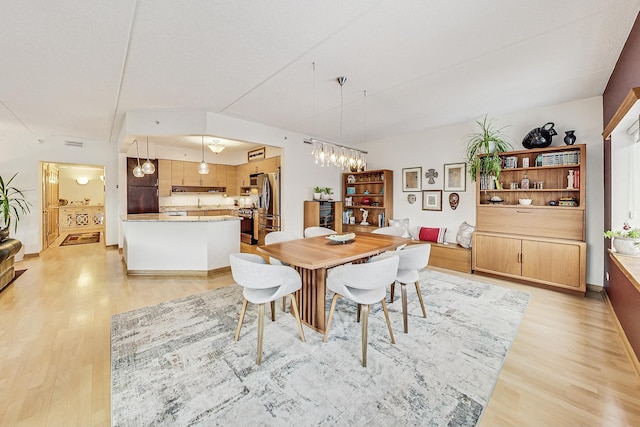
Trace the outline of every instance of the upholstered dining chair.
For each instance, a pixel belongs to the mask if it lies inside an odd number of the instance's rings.
[[[272,320],[275,320],[275,312],[274,301],[283,296],[289,295],[293,312],[297,322],[301,341],[305,342],[304,335],[294,293],[301,288],[301,277],[293,268],[282,265],[268,265],[264,258],[258,255],[242,253],[230,254],[230,261],[233,279],[239,285],[243,287],[244,300],[235,335],[235,341],[238,341],[248,302],[258,305],[258,335],[257,364],[260,365],[262,361],[262,355],[265,303],[271,303]]]
[[[362,366],[366,368],[367,360],[367,349],[368,317],[370,305],[377,302],[381,302],[392,344],[396,344],[391,326],[385,300],[387,286],[397,275],[399,257],[391,255],[373,262],[343,265],[334,268],[328,272],[326,283],[327,288],[334,292],[323,341],[326,342],[335,310],[337,299],[343,297],[350,299],[361,306],[362,320]]]
[[[279,243],[281,242],[299,239],[303,238],[294,233],[285,231],[274,231],[269,233],[265,237],[265,244]],[[269,256],[269,263],[273,265],[289,265],[277,259]],[[282,298],[282,310],[286,312],[286,296]]]
[[[396,278],[391,283],[390,302],[394,303],[395,283],[400,283],[401,289],[403,319],[404,333],[408,333],[407,291],[405,286],[410,283],[414,283],[421,307],[423,315],[426,319],[426,311],[419,283],[419,277],[418,270],[427,266],[430,256],[431,244],[416,244],[396,252],[386,253],[372,257],[368,262],[375,262],[391,255],[395,255],[399,256],[399,264]]]
[[[337,232],[336,231],[325,227],[314,226],[312,227],[307,227],[304,231],[304,237],[306,238],[310,237],[323,236],[335,234],[337,234]]]

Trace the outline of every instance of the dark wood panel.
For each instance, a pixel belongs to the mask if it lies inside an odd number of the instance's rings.
[[[127,214],[146,213],[155,213],[159,212],[158,191],[157,187],[144,187],[128,186],[127,193]]]
[[[156,160],[151,160],[155,167],[156,168],[154,174],[146,175],[142,177],[138,178],[133,175],[133,170],[137,165],[137,158],[127,158],[127,186],[158,186],[158,166]],[[140,159],[141,166],[146,159]]]
[[[617,264],[611,258],[609,267],[610,271],[610,278],[609,285],[606,290],[608,296],[614,309],[615,313],[634,352],[637,358],[640,359],[640,323],[638,320],[638,307],[640,307],[640,292],[623,272]]]

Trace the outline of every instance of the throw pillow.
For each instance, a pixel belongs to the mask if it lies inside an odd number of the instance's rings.
[[[464,221],[461,225],[457,233],[456,238],[456,243],[463,247],[468,249],[471,248],[472,242],[472,234],[475,230],[475,228]]]
[[[421,227],[419,234],[419,240],[426,241],[430,241],[438,243],[444,243],[444,237],[446,232],[446,228],[439,228]]]
[[[409,218],[405,218],[403,219],[389,219],[389,226],[398,227],[403,228],[404,232],[402,236],[402,237],[407,238],[411,237],[410,233],[409,232]]]

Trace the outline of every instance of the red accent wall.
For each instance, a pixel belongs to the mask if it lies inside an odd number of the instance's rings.
[[[620,55],[603,94],[603,113],[605,126],[609,122],[628,93],[631,88],[640,87],[640,15],[639,13],[633,27]]]
[[[607,125],[630,90],[635,87],[640,87],[640,12],[620,55],[603,94],[603,124]],[[640,360],[640,293],[610,258],[606,249],[610,244],[607,238],[605,246],[605,276],[609,271],[610,277],[609,282],[604,280],[606,291],[616,314],[636,355]],[[604,141],[604,222],[604,230],[611,229],[611,140]]]
[[[607,294],[616,313],[616,315],[625,332],[625,334],[638,359],[640,360],[640,323],[638,314],[640,305],[640,293],[637,289],[613,261],[610,261],[610,283],[607,289]]]

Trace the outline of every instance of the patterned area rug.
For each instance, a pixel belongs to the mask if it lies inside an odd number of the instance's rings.
[[[100,232],[93,232],[91,233],[74,233],[67,235],[63,241],[60,245],[61,246],[77,245],[82,244],[96,243],[100,242]]]
[[[249,304],[239,342],[233,340],[242,300],[241,288],[236,285],[113,316],[111,328],[112,398],[112,426],[169,425],[174,426],[209,425],[299,425],[306,426],[356,425],[381,426],[398,425],[475,426],[491,395],[505,356],[518,329],[529,300],[528,294],[437,272],[421,271],[421,286],[429,317],[423,318],[414,288],[409,288],[409,334],[402,333],[402,314],[398,288],[396,301],[388,306],[397,344],[391,345],[379,303],[369,317],[368,368],[361,367],[361,327],[355,320],[355,305],[344,298],[339,300],[327,343],[322,343],[322,335],[304,326],[307,343],[300,342],[294,317],[277,309],[275,322],[265,319],[263,363],[256,366],[257,332],[257,308]]]

